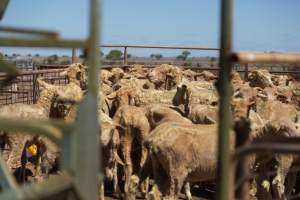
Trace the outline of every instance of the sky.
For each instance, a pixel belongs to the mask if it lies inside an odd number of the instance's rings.
[[[102,0],[101,15],[101,38],[102,44],[149,44],[172,45],[185,45],[205,47],[219,47],[220,0],[106,0]],[[239,0],[234,3],[234,24],[233,45],[235,50],[294,52],[300,52],[300,11],[300,0]],[[35,28],[59,31],[63,37],[85,39],[88,35],[88,11],[89,7],[88,0],[10,0],[6,13],[0,24],[4,25]],[[46,49],[8,48],[0,47],[0,52],[9,53],[33,54],[50,55],[54,54],[71,55],[71,50]],[[147,56],[153,53],[161,53],[165,56],[179,55],[180,51],[176,50],[153,50],[129,49],[129,53],[140,56]],[[209,56],[217,53],[192,51],[191,56]],[[106,53],[110,49],[102,49]]]

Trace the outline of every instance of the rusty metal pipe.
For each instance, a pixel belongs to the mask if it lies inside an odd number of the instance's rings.
[[[234,62],[245,63],[300,63],[300,54],[277,53],[266,53],[246,52],[239,52],[237,53],[233,53],[232,55],[232,59]]]
[[[222,0],[221,7],[221,38],[220,45],[221,49],[219,58],[219,65],[220,71],[218,80],[217,85],[220,99],[219,102],[219,113],[218,136],[218,144],[217,159],[218,157],[217,166],[217,189],[216,200],[228,200],[233,199],[233,175],[232,168],[230,168],[230,160],[229,137],[229,130],[231,126],[231,120],[230,103],[232,90],[231,88],[230,77],[232,66],[231,58],[230,58],[232,47],[232,8],[233,0]]]
[[[126,48],[124,47],[131,48],[150,48],[167,49],[179,49],[196,50],[200,50],[215,51],[219,51],[220,49],[220,48],[202,47],[185,46],[181,46],[163,45],[100,45],[100,47],[113,48]]]

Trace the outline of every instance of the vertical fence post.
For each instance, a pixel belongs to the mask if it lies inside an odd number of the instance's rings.
[[[71,63],[75,63],[76,61],[76,49],[74,48],[72,48],[72,58]]]
[[[236,162],[235,175],[235,182],[237,186],[238,187],[233,189],[235,189],[235,198],[241,200],[248,200],[249,198],[249,188],[250,190],[249,184],[247,179],[249,174],[249,157],[245,156]],[[250,126],[250,120],[248,119],[244,119],[240,120],[234,124],[234,128],[236,136],[236,148],[238,148],[243,146],[247,144],[249,137],[251,129]]]
[[[232,173],[230,173],[230,155],[229,130],[231,127],[231,116],[230,107],[231,95],[232,91],[230,81],[230,77],[232,66],[231,54],[232,52],[232,6],[233,0],[222,0],[221,7],[221,38],[220,45],[221,49],[220,54],[220,60],[219,65],[220,71],[217,86],[220,98],[219,103],[219,114],[218,137],[218,149],[217,156],[218,160],[217,179],[217,200],[229,200],[233,199],[233,190],[232,186],[233,180]]]
[[[37,88],[37,76],[38,75],[34,74],[32,76],[33,84],[32,82],[32,102],[35,103],[36,103],[37,97],[37,90],[36,92]],[[37,67],[34,65],[33,67],[35,71]],[[31,98],[31,97],[28,96],[28,98]],[[28,101],[30,101],[29,99]]]
[[[248,81],[249,70],[249,66],[248,62],[245,66],[245,70],[244,79],[246,81]]]
[[[128,62],[127,58],[128,60],[127,55],[127,46],[125,46],[124,49],[124,55],[123,53],[124,59],[123,64],[126,65],[128,64]]]

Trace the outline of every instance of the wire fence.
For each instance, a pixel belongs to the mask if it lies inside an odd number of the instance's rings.
[[[67,84],[67,79],[65,76],[61,76],[60,73],[64,69],[53,69],[51,70],[38,70],[22,71],[15,80],[14,79],[10,85],[4,87],[0,92],[0,105],[3,105],[19,103],[25,103],[30,104],[35,103],[39,95],[39,88],[37,84],[37,78],[41,78],[47,82],[52,84],[59,85],[63,85]],[[0,75],[0,77],[3,76],[5,75]]]

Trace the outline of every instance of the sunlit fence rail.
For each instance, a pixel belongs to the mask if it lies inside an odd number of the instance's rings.
[[[65,76],[60,76],[60,72],[69,65],[56,65],[42,64],[33,66],[35,70],[23,70],[17,78],[13,81],[11,85],[4,87],[0,92],[0,105],[19,103],[34,103],[39,95],[39,90],[36,83],[37,77],[44,78],[47,82],[58,85],[63,85],[67,83]],[[141,64],[147,68],[153,68],[163,63],[170,64],[174,64],[183,68],[184,69],[190,69],[197,72],[200,72],[204,70],[211,71],[217,75],[220,69],[216,66],[218,61],[216,59],[214,64],[210,63],[207,59],[202,60],[205,64],[202,65],[200,60],[200,64],[195,66],[185,66],[183,61],[180,62],[175,59],[165,60],[160,61],[148,59],[149,60],[132,60],[126,64],[125,60],[117,64],[114,62],[111,63],[107,62],[101,67],[105,69],[110,69],[115,67],[128,68],[135,64]],[[295,64],[273,64],[268,63],[258,64],[260,63],[250,64],[234,64],[233,69],[239,72],[243,78],[247,78],[248,75],[252,70],[264,68],[275,74],[284,74],[292,76],[297,79],[299,79],[300,75],[299,67]],[[138,45],[134,46],[128,45],[104,45],[101,47],[112,48],[152,48],[175,49],[188,49],[204,51],[204,50],[213,51],[218,51],[218,48],[210,48],[179,46],[154,46]],[[77,61],[76,52],[73,48],[72,52],[73,54],[73,61]],[[5,75],[0,74],[0,78]],[[126,53],[124,49],[124,56]]]

